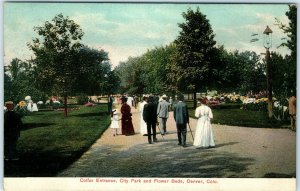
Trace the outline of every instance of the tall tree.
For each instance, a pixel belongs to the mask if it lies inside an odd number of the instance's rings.
[[[34,60],[35,67],[35,73],[37,82],[40,88],[51,93],[58,91],[64,96],[65,110],[65,116],[67,116],[67,97],[75,82],[74,77],[77,73],[76,61],[73,56],[78,52],[81,46],[80,41],[84,33],[80,28],[80,26],[73,21],[67,17],[65,18],[61,13],[52,19],[52,21],[46,21],[43,26],[34,27],[34,29],[41,37],[33,39],[33,42],[28,44],[29,48],[33,51],[36,57]]]
[[[182,79],[181,80],[178,85],[179,85],[179,90],[190,91],[194,93],[194,107],[196,107],[196,92],[201,90],[205,90],[209,85],[211,81],[209,78],[211,73],[211,61],[213,57],[214,47],[216,43],[214,36],[213,31],[209,22],[205,15],[200,12],[198,7],[196,11],[189,9],[188,8],[187,12],[182,14],[183,18],[185,19],[185,23],[180,23],[179,26],[181,30],[179,35],[175,41],[176,46],[178,51],[176,55],[176,63],[177,67],[180,71],[178,78]]]
[[[288,65],[287,66],[287,70],[288,69],[285,73],[286,77],[284,78],[288,80],[289,87],[288,87],[290,92],[291,90],[296,93],[296,84],[297,78],[296,80],[297,60],[297,5],[293,4],[289,5],[289,11],[286,12],[286,16],[287,16],[289,20],[289,24],[287,25],[281,23],[279,19],[275,19],[280,29],[282,29],[285,34],[287,34],[288,40],[285,42],[280,45],[288,48],[291,50],[291,55],[290,55],[285,58],[286,60],[287,61],[283,63]]]
[[[74,93],[83,94],[94,95],[98,95],[101,93],[107,93],[103,91],[105,89],[104,84],[107,84],[107,77],[111,70],[111,68],[108,57],[108,53],[103,50],[99,50],[90,48],[84,45],[74,56],[77,64],[76,72],[77,72],[75,80],[76,87],[75,85],[74,89]]]
[[[33,73],[33,69],[31,64],[30,61],[26,62],[21,60],[17,58],[14,58],[9,65],[5,66],[4,69],[4,100],[6,101],[10,100],[14,102],[18,102],[22,100],[24,100],[25,96],[30,95],[34,101],[44,100],[44,95],[42,92],[35,88],[34,83]]]

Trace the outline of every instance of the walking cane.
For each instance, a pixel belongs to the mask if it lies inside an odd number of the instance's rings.
[[[188,122],[188,126],[190,130],[190,132],[192,136],[193,142],[194,140],[194,139],[192,131]]]
[[[159,123],[156,123],[159,130],[161,132],[159,125]],[[162,137],[163,141],[164,140],[164,136],[160,133]]]

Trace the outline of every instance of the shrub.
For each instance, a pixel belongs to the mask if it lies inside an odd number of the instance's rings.
[[[89,101],[89,100],[88,96],[84,95],[81,95],[77,97],[77,104],[82,105],[83,105]]]
[[[242,104],[238,103],[229,103],[227,104],[221,104],[213,106],[209,106],[213,109],[240,109],[242,106]]]
[[[243,104],[243,108],[244,110],[255,111],[267,111],[267,104],[268,106],[267,102],[261,102],[257,103],[253,103]]]

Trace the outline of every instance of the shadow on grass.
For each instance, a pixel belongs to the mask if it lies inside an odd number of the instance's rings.
[[[64,153],[63,149],[62,151],[42,151],[39,153],[34,153],[24,154],[20,155],[18,161],[5,161],[4,166],[4,176],[7,177],[53,177],[58,172],[63,169],[67,167],[73,162],[80,158],[82,155],[89,148],[85,148],[80,151],[82,152],[75,151],[71,153]]]
[[[86,117],[101,116],[105,116],[109,114],[107,112],[101,111],[102,112],[90,113],[85,113],[74,115],[71,116],[78,117]]]
[[[55,123],[24,123],[22,129],[21,127],[21,131],[24,131],[30,129],[44,127],[49,127],[53,125],[55,125]]]

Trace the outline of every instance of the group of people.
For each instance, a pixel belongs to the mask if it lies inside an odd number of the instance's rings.
[[[167,96],[163,95],[158,103],[156,103],[155,97],[150,95],[151,96],[143,96],[143,99],[139,106],[140,116],[140,135],[147,136],[149,145],[154,143],[152,142],[157,142],[157,136],[156,127],[157,125],[162,136],[168,133],[167,128],[167,121],[169,117],[170,106],[171,104],[167,100]],[[214,147],[215,145],[210,121],[213,117],[211,109],[206,105],[208,100],[205,97],[197,102],[201,105],[195,110],[195,115],[198,119],[195,136],[194,140],[193,145],[197,147]],[[189,124],[189,115],[188,108],[184,100],[184,95],[178,95],[176,102],[172,108],[174,117],[176,124],[178,141],[178,145],[185,147],[187,146],[186,141],[187,127]],[[127,103],[128,99],[127,97],[121,97],[122,105],[120,111],[122,115],[121,120],[121,127],[122,135],[133,135],[135,134],[132,122],[132,118],[131,109],[130,105]],[[116,110],[113,110],[112,115],[112,121],[111,128],[115,129],[119,128],[118,125],[118,121],[119,119]]]

